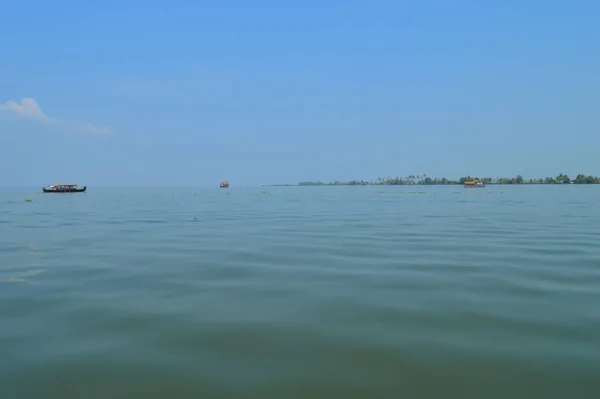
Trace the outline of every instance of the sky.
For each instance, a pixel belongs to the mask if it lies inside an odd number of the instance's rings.
[[[299,1],[252,0],[108,1],[60,1],[9,1],[2,5],[0,20],[0,186],[34,186],[70,182],[92,186],[214,186],[227,179],[231,186],[360,179],[417,174],[455,178],[466,175],[546,177],[564,173],[600,174],[600,1],[519,0]]]

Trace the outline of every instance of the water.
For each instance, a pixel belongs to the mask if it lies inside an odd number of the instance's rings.
[[[99,190],[92,187],[85,194],[43,194],[33,190],[0,190],[0,385],[3,398],[445,398],[597,398],[600,394],[600,186],[566,186],[491,186],[480,190],[457,187],[277,187],[214,189]]]

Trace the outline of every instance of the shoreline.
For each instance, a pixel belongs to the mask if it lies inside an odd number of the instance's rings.
[[[560,174],[554,177],[536,178],[525,179],[520,175],[513,177],[482,177],[464,176],[457,179],[451,179],[436,177],[430,177],[425,174],[421,175],[411,175],[404,177],[395,177],[379,178],[375,181],[353,180],[344,182],[340,181],[323,182],[321,181],[310,181],[300,182],[294,185],[290,184],[278,184],[273,186],[371,186],[392,185],[396,186],[413,185],[429,186],[430,185],[464,185],[465,182],[477,180],[481,182],[485,185],[559,185],[582,184],[600,184],[600,177],[596,176],[579,174],[572,180],[567,174]]]
[[[337,187],[360,186],[376,187],[387,186],[464,186],[464,183],[433,184],[416,183],[406,184],[386,184],[374,183],[359,185],[355,185],[346,183],[344,184],[266,184],[265,187]],[[600,183],[521,183],[517,184],[513,183],[485,183],[485,186],[512,186],[516,185],[525,186],[536,185],[542,186],[552,185],[550,186],[561,185],[595,185]]]

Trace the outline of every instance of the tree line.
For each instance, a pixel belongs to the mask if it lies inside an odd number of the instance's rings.
[[[554,177],[536,178],[525,179],[520,175],[513,177],[487,177],[465,176],[455,180],[437,177],[431,177],[424,174],[422,175],[411,175],[404,177],[393,177],[379,178],[375,181],[354,180],[346,182],[336,181],[324,183],[320,181],[314,182],[300,182],[299,185],[304,186],[323,186],[356,185],[462,185],[468,181],[478,180],[487,185],[500,184],[600,184],[600,177],[590,175],[578,174],[573,180],[567,174],[560,174]]]

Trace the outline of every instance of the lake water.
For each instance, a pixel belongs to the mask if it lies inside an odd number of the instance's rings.
[[[289,187],[103,190],[92,187],[84,194],[43,194],[38,190],[0,190],[0,398],[29,398],[600,398],[600,186],[565,186],[489,186],[480,190],[451,187]]]

